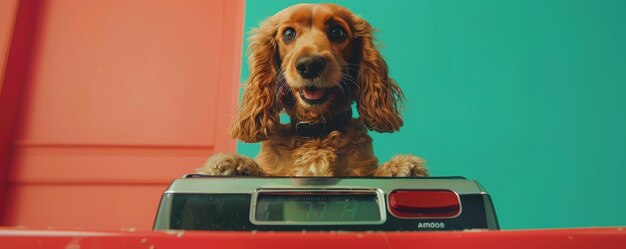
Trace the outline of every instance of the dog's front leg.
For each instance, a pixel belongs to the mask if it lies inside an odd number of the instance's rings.
[[[209,158],[203,167],[197,169],[197,173],[210,175],[231,176],[241,175],[262,176],[263,172],[256,162],[251,158],[237,154],[216,154]]]
[[[418,157],[411,155],[396,155],[389,161],[381,165],[374,175],[375,176],[428,176],[428,172],[424,165],[425,164],[424,160]]]
[[[327,147],[319,147],[316,145],[309,144],[300,148],[293,152],[292,156],[294,163],[294,168],[291,174],[294,176],[334,176],[334,167],[336,156],[334,149]]]

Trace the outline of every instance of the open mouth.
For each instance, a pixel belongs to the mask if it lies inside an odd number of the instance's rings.
[[[308,104],[314,105],[323,103],[324,102],[328,99],[328,96],[327,89],[322,88],[310,87],[306,87],[306,88],[299,90],[300,98]]]

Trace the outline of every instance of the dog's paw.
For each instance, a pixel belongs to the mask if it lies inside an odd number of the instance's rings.
[[[229,176],[246,175],[255,176],[259,176],[263,175],[263,172],[256,162],[251,158],[235,154],[217,154],[208,159],[208,160],[202,168],[197,169],[197,173],[210,175]]]
[[[380,166],[380,168],[375,172],[374,176],[392,177],[397,176],[401,177],[404,176],[428,176],[428,170],[424,167],[425,161],[418,157],[411,155],[396,155],[389,161]]]

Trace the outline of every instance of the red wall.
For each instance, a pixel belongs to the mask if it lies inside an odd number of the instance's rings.
[[[172,179],[194,171],[214,152],[235,150],[235,142],[225,135],[235,109],[239,84],[239,70],[243,32],[243,0],[184,1],[70,0],[30,1],[19,1],[19,8],[1,8],[2,16],[15,16],[14,21],[0,20],[0,31],[11,30],[12,37],[4,40],[0,32],[0,45],[11,48],[5,51],[0,48],[0,54],[6,55],[0,100],[2,112],[0,159],[0,183],[4,189],[0,195],[0,201],[3,205],[2,225],[14,226],[97,229],[150,229],[161,193]]]

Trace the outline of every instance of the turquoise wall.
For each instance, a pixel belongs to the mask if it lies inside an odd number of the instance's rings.
[[[426,159],[432,174],[436,176],[459,175],[481,181],[492,195],[502,227],[506,229],[626,225],[626,42],[626,1],[495,0],[473,0],[384,1],[363,0],[359,1],[334,1],[359,13],[380,31],[378,37],[392,76],[401,86],[406,94],[405,125],[398,134],[373,134],[376,155],[384,162],[397,153],[413,153]],[[247,0],[245,31],[257,25],[260,20],[297,1]],[[254,157],[259,146],[240,143],[237,151]],[[248,69],[244,59],[242,80],[247,79]]]

